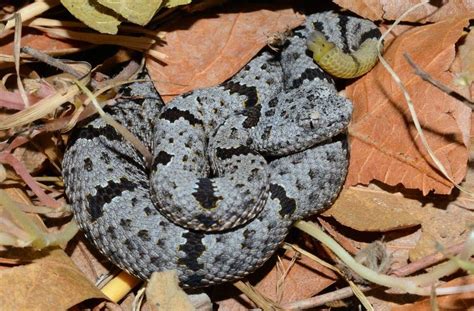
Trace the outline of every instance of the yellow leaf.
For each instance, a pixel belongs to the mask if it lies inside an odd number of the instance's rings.
[[[190,310],[195,310],[186,293],[179,287],[179,283],[176,271],[164,271],[160,272],[154,272],[151,277],[147,286],[146,291],[147,300],[157,307],[160,310],[181,310],[185,311]]]
[[[151,19],[160,7],[163,1],[161,0],[101,0],[97,0],[100,4],[106,7],[111,9],[122,16],[129,21],[136,24],[143,25],[147,24]]]
[[[168,0],[167,2],[166,0],[165,6],[169,8],[176,7],[176,6],[185,5],[191,3],[192,0]]]
[[[118,30],[118,26],[121,23],[117,14],[113,11],[101,5],[93,0],[61,0],[61,2],[66,8],[70,13],[87,25],[92,28],[102,33],[116,34]]]

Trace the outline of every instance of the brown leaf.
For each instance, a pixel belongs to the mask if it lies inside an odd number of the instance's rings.
[[[474,54],[474,27],[472,27],[462,43],[459,45],[458,50],[459,52],[457,56],[459,59],[459,71],[456,73],[458,77],[456,80],[459,86],[464,89],[466,96],[472,100],[474,93]]]
[[[301,254],[294,264],[291,264],[291,260],[295,255],[295,251],[286,251],[284,256],[280,257],[281,261],[277,262],[271,271],[256,285],[256,289],[265,296],[281,304],[292,301],[308,298],[318,293],[334,283],[337,277],[333,271],[319,264],[313,260]],[[288,274],[281,283],[281,287],[277,288],[276,283],[288,269]]]
[[[371,72],[347,88],[347,94],[354,104],[353,120],[349,130],[351,137],[351,152],[349,173],[345,185],[365,184],[375,179],[390,185],[402,184],[407,188],[418,188],[426,195],[431,191],[441,194],[448,194],[454,186],[436,170],[419,137],[412,123],[410,114],[400,89],[382,65],[378,64]],[[458,184],[465,176],[468,152],[470,125],[470,109],[414,74],[412,69],[403,57],[403,53],[409,53],[417,64],[435,78],[448,85],[454,77],[448,70],[454,57],[454,45],[470,19],[466,17],[446,20],[435,24],[415,28],[406,32],[395,40],[388,49],[384,56],[398,74],[411,96],[419,119],[429,144],[454,181]]]
[[[375,235],[379,229],[383,232],[384,243],[392,256],[398,257],[393,263],[401,264],[409,260],[416,261],[437,251],[439,246],[448,247],[461,242],[465,240],[470,231],[470,227],[474,220],[472,212],[474,202],[471,197],[458,196],[455,201],[452,197],[436,196],[423,197],[415,193],[408,198],[406,194],[386,192],[372,184],[367,188],[349,188],[356,191],[356,195],[347,196],[347,190],[343,191],[340,198],[335,202],[335,206],[325,212],[323,216],[332,215],[342,226],[329,227],[322,222],[325,229],[336,238],[341,245],[347,245],[347,241],[342,240],[338,235],[345,234],[345,237],[355,241],[354,245],[359,249],[364,247],[364,243],[379,239],[381,234]],[[400,229],[410,223],[415,224],[420,224],[419,228]],[[472,184],[462,184],[468,191],[473,192]],[[378,215],[372,211],[373,205],[378,211]],[[352,228],[356,230],[346,230],[345,227]],[[348,209],[347,213],[344,209]],[[390,229],[398,229],[394,231]]]
[[[47,158],[44,154],[38,151],[31,148],[31,146],[20,146],[14,150],[13,154],[17,158],[24,164],[26,169],[31,173],[35,173],[43,168]]]
[[[353,12],[357,14],[362,17],[372,20],[379,20],[383,18],[383,13],[384,13],[382,5],[380,0],[364,0],[360,1],[340,0],[334,0],[334,2],[340,6]]]
[[[238,4],[226,6],[226,11],[208,12],[177,18],[160,30],[166,31],[166,44],[154,48],[155,50],[166,54],[170,56],[168,64],[159,63],[151,58],[147,58],[147,66],[154,81],[157,89],[166,101],[179,94],[195,89],[217,85],[233,75],[248,62],[261,48],[265,46],[269,37],[273,34],[291,29],[301,24],[304,19],[302,15],[295,13],[292,9],[276,6],[249,4],[245,5]]]
[[[410,260],[415,261],[421,258],[437,251],[437,245],[447,247],[466,240],[467,236],[474,221],[474,216],[472,212],[473,205],[472,200],[468,205],[464,205],[459,201],[449,202],[449,205],[444,209],[438,207],[448,203],[440,201],[434,204],[430,204],[410,210],[410,214],[421,221],[421,235],[415,247],[409,251]]]
[[[338,5],[355,13],[365,18],[373,20],[395,20],[407,10],[422,1],[405,0],[399,1],[375,0],[352,1],[348,0],[334,0]],[[468,11],[474,10],[474,2],[466,0],[452,0],[440,2],[430,2],[408,14],[402,21],[417,22],[437,22],[450,17],[462,16]]]
[[[438,308],[434,309],[429,297],[421,300],[415,303],[402,305],[403,306],[395,306],[390,310],[395,311],[410,311],[414,310],[419,311],[444,310],[457,310],[461,311],[474,310],[474,292],[470,291],[464,293],[441,296],[436,298],[436,303]],[[448,282],[439,287],[452,287],[470,285],[474,284],[474,276],[471,275],[458,278]]]
[[[13,268],[0,271],[0,304],[4,310],[65,310],[87,299],[96,298],[107,299],[93,284],[89,282],[77,268],[66,254],[59,249],[41,251],[43,256],[28,265]],[[35,256],[38,256],[41,252],[35,252]]]
[[[295,251],[286,251],[284,255],[274,264],[272,269],[266,273],[264,277],[255,285],[255,289],[264,296],[280,304],[308,298],[320,292],[334,283],[337,278],[336,274],[331,270],[319,264],[306,256],[300,255],[293,264],[292,259],[295,255]],[[247,309],[250,304],[248,300],[241,295],[217,302],[223,310],[242,310]],[[289,272],[280,284],[279,283],[283,274]],[[255,278],[255,275],[249,278]]]
[[[406,199],[402,196],[380,191],[372,191],[366,188],[350,188],[342,191],[338,198],[330,209],[323,213],[324,216],[331,216],[337,220],[341,224],[359,231],[384,232],[403,228],[412,227],[420,224],[420,221],[413,217],[409,212],[410,209],[419,205],[418,201]]]
[[[90,247],[87,243],[83,233],[81,231],[68,243],[66,251],[76,266],[80,269],[84,276],[88,278],[92,282],[96,282],[102,275],[113,274],[115,266],[95,249]]]

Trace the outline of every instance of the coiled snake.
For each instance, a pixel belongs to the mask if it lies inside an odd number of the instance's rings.
[[[314,62],[307,48],[307,38],[316,28],[345,52],[356,49],[360,44],[381,35],[372,23],[327,12],[308,16],[306,24],[289,37],[280,54],[263,51],[230,80],[216,87],[198,90],[179,96],[165,107],[151,83],[135,83],[121,89],[121,95],[114,106],[108,107],[108,112],[142,141],[152,152],[154,159],[151,168],[147,168],[141,155],[111,127],[97,117],[73,133],[63,161],[63,172],[66,188],[77,221],[90,241],[108,258],[118,266],[145,280],[154,271],[177,269],[182,286],[201,287],[242,278],[262,265],[282,243],[292,223],[326,208],[337,195],[345,178],[348,161],[347,147],[343,133],[351,119],[352,103],[338,95],[333,82]],[[363,60],[350,56],[354,61],[354,67]],[[338,58],[325,58],[329,65]],[[314,42],[308,42],[309,47],[314,50]]]

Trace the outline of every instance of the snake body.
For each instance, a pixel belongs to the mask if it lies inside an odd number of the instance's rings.
[[[321,26],[328,38],[340,36],[348,28],[334,27],[328,30],[325,25],[341,20],[339,16],[330,12],[309,15],[305,25],[294,32],[278,56],[264,50],[230,80],[218,86],[194,91],[177,97],[165,107],[151,82],[135,83],[123,88],[116,104],[108,108],[108,113],[125,126],[149,148],[154,156],[153,165],[147,167],[142,156],[110,126],[97,117],[73,133],[63,161],[63,172],[66,189],[77,221],[89,240],[108,258],[118,266],[143,279],[148,278],[154,271],[177,270],[181,284],[186,287],[202,287],[242,278],[261,266],[274,252],[283,241],[292,223],[315,213],[328,206],[339,192],[346,174],[348,161],[347,145],[343,134],[350,120],[353,107],[348,100],[339,96],[333,82],[305,52],[309,34]],[[363,38],[365,21],[351,18],[349,23],[340,25],[356,25],[354,37]]]

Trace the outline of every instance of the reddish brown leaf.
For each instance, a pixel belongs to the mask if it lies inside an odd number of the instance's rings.
[[[33,149],[29,146],[23,147],[23,146],[15,149],[13,155],[23,163],[26,169],[30,174],[34,174],[44,168],[44,165],[47,160],[47,156],[42,153],[37,151],[38,150]]]
[[[339,0],[334,0],[335,3],[344,8],[350,10],[363,17],[372,20],[379,20],[383,18],[383,14],[384,12],[380,0],[365,0],[361,1]]]
[[[435,193],[448,194],[453,187],[436,169],[420,140],[412,122],[406,103],[398,85],[394,82],[383,66],[379,63],[371,72],[348,88],[347,93],[354,103],[353,121],[350,127],[351,147],[350,167],[346,185],[365,184],[375,179],[391,185],[403,184],[406,188],[418,188],[425,194],[433,190]],[[398,74],[412,97],[416,111],[429,144],[445,167],[448,173],[457,184],[465,177],[468,152],[470,125],[470,109],[461,103],[415,75],[413,70],[403,57],[403,53],[409,53],[417,64],[435,78],[449,85],[453,79],[453,75],[448,70],[454,58],[454,45],[461,35],[464,27],[468,24],[469,17],[446,20],[435,24],[415,28],[398,37],[390,46],[384,56]]]
[[[291,261],[296,252],[291,251],[287,251],[280,261],[274,267],[259,283],[256,287],[262,294],[279,303],[285,303],[310,297],[318,293],[335,282],[336,276],[333,271],[319,264],[313,260],[303,255],[302,254],[292,266]],[[277,288],[278,281],[288,269],[288,274],[281,283],[281,287]]]
[[[248,62],[267,42],[273,34],[291,29],[303,23],[303,16],[290,9],[279,6],[259,5],[248,4],[248,5],[237,4],[236,6],[226,6],[227,10],[219,12],[197,14],[175,19],[161,30],[167,31],[165,44],[154,49],[170,56],[167,64],[159,63],[151,58],[147,58],[147,66],[158,90],[165,100],[169,100],[174,96],[198,88],[207,87],[219,84],[234,74]]]
[[[346,9],[350,10],[363,17],[373,20],[395,20],[407,10],[422,1],[405,0],[399,1],[375,0],[352,1],[348,0],[334,0],[335,3]],[[474,10],[474,2],[466,0],[452,0],[440,2],[430,2],[408,14],[402,21],[419,22],[436,22],[447,18],[464,15],[467,11]]]
[[[255,286],[256,290],[264,296],[280,304],[308,298],[318,293],[334,283],[337,278],[336,274],[331,270],[319,264],[313,260],[303,255],[299,256],[293,264],[292,259],[295,254],[295,251],[287,251],[273,266],[273,267]],[[218,302],[220,308],[227,310],[246,310],[251,303],[242,295],[238,297],[234,297]],[[282,274],[288,272],[285,278],[282,279]]]

